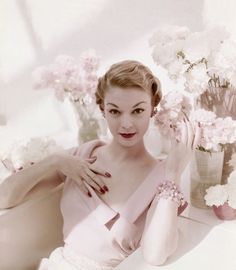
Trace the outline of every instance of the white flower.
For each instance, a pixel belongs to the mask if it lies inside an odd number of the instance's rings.
[[[192,32],[186,27],[171,26],[167,27],[166,26],[158,29],[149,41],[150,46],[154,47],[152,55],[155,63],[166,69],[170,78],[176,81],[184,76],[186,80],[185,86],[185,90],[199,95],[209,88],[208,83],[209,79],[214,79],[213,86],[216,81],[216,77],[221,79],[216,82],[221,87],[226,81],[231,83],[231,85],[236,86],[236,61],[235,42],[229,39],[229,34],[223,26],[216,26],[200,32]],[[214,69],[216,73],[208,72]]]
[[[213,186],[209,187],[206,191],[206,194],[204,198],[208,206],[214,206],[212,205],[218,206],[222,205],[226,202],[228,198],[228,194],[227,189],[225,185],[215,185],[217,186]]]
[[[191,114],[191,119],[197,121],[195,122],[200,122],[201,124],[206,123],[206,124],[210,124],[215,121],[216,117],[216,114],[214,112],[203,110],[205,109],[196,109],[198,110],[194,110]]]
[[[64,101],[66,97],[75,102],[81,101],[87,94],[94,96],[96,89],[98,79],[96,74],[99,66],[99,58],[94,50],[89,50],[82,53],[80,62],[77,62],[73,57],[66,55],[61,55],[57,56],[52,64],[38,68],[33,72],[34,88],[39,89],[50,88],[54,90],[56,98],[61,101]]]
[[[22,140],[18,140],[13,144],[5,155],[6,159],[11,161],[14,168],[17,169],[26,168],[30,166],[31,164],[39,161],[51,154],[62,149],[62,148],[57,145],[56,144],[54,140],[50,139],[47,137],[40,138],[38,137],[34,137],[34,138]]]
[[[206,194],[204,198],[206,202],[207,205],[211,206],[215,205],[216,206],[222,205],[226,202],[228,203],[230,207],[236,209],[236,170],[235,169],[230,175],[227,180],[227,184],[223,185],[218,185],[212,186],[206,190]]]
[[[158,43],[165,45],[173,41],[187,39],[185,38],[189,35],[190,31],[187,27],[181,27],[174,25],[170,25],[166,26],[158,28],[150,39],[149,41],[149,45],[152,46],[156,45]]]
[[[205,64],[199,64],[199,65],[195,67],[187,72],[184,73],[184,77],[186,81],[185,80],[184,86],[185,84],[185,89],[189,92],[194,92],[199,94],[199,95],[203,93],[206,89],[207,88],[209,79],[210,79],[207,73],[206,74],[206,69],[204,65]]]

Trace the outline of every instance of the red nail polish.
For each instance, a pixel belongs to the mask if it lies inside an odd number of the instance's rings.
[[[111,177],[111,174],[107,172],[106,171],[105,176],[110,177]]]
[[[100,192],[104,194],[106,192],[101,188],[100,187]]]
[[[103,188],[105,191],[109,191],[108,187],[107,186],[103,186]]]

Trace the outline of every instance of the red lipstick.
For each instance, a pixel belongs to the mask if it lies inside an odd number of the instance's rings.
[[[128,138],[126,139],[131,138],[137,133],[120,133],[120,135],[124,138]]]

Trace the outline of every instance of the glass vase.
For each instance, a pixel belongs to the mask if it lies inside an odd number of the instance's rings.
[[[209,208],[205,203],[204,197],[206,193],[206,189],[213,185],[220,184],[221,182],[222,173],[223,165],[224,153],[223,151],[219,152],[215,152],[211,153],[198,150],[195,150],[190,164],[190,178],[191,182],[190,189],[190,200],[192,205],[198,208],[202,208],[204,209]]]
[[[202,108],[209,111],[213,111],[217,116],[222,118],[229,117],[236,121],[236,89],[230,86],[226,87],[218,87],[210,83],[208,89],[199,96],[196,101],[196,108]],[[236,152],[236,142],[233,143],[227,143],[223,145],[224,153],[223,169],[221,181],[221,184],[227,184],[227,179],[234,168],[228,164],[232,156],[232,154]]]
[[[78,141],[79,145],[80,145],[88,141],[94,140],[99,138],[100,129],[98,115],[96,115],[96,108],[95,104],[82,104],[78,102],[74,102],[73,106],[75,110],[77,123],[78,123]]]

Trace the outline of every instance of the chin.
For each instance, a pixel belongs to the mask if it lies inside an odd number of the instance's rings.
[[[136,136],[135,138],[130,139],[126,139],[119,136],[116,140],[120,145],[127,147],[131,147],[136,145],[140,143],[141,140],[142,139]]]

